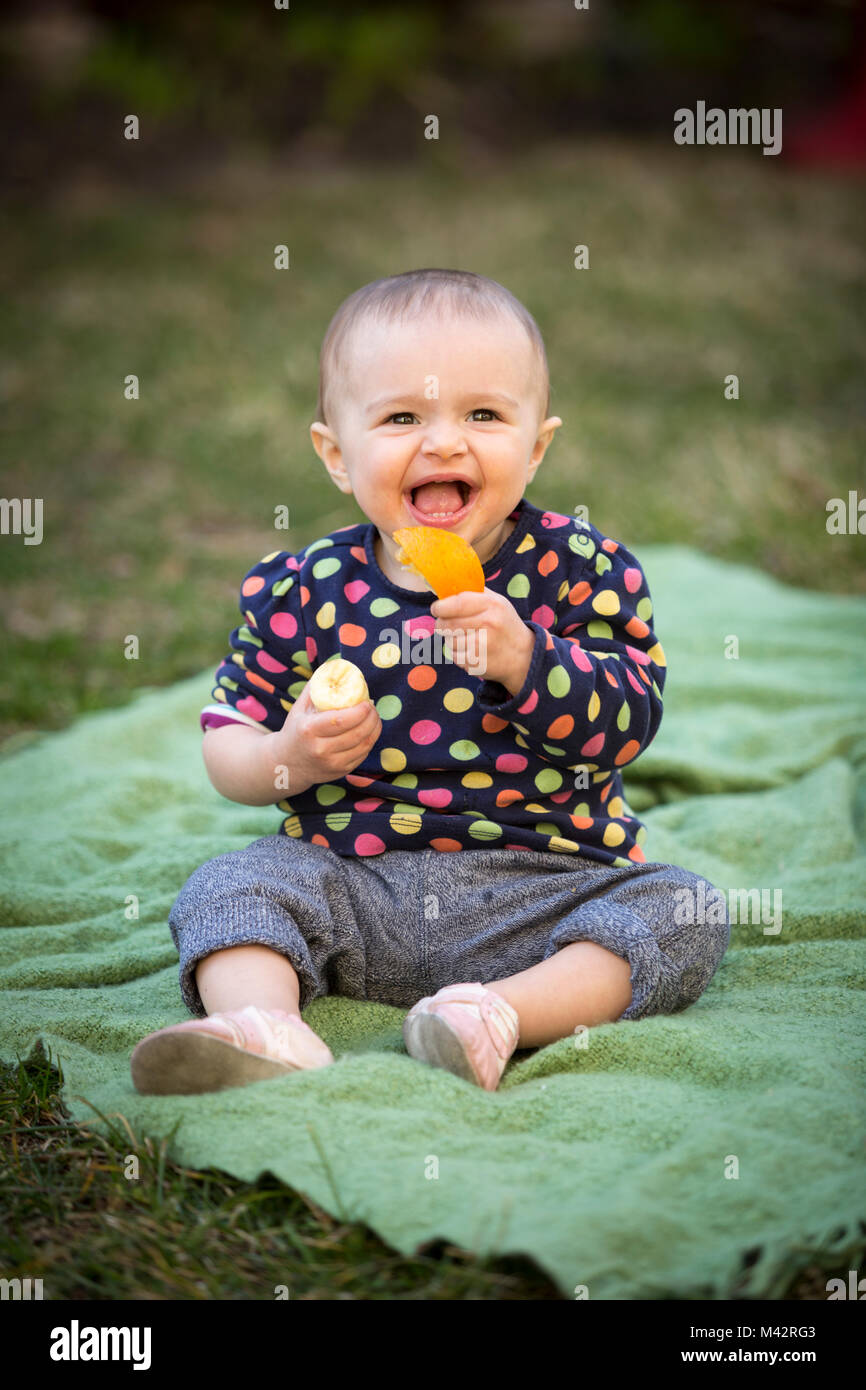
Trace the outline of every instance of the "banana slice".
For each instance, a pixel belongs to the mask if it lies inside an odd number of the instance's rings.
[[[310,679],[308,686],[311,701],[318,711],[347,708],[369,699],[369,692],[363,672],[353,663],[342,658],[331,658],[317,668]]]

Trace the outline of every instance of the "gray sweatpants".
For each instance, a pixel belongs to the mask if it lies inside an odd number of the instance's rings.
[[[730,924],[723,893],[698,876],[675,865],[649,862],[622,869],[570,854],[485,848],[447,853],[430,849],[388,850],[374,857],[343,857],[328,848],[275,833],[207,861],[190,876],[170,910],[169,925],[180,956],[180,993],[191,1014],[206,1015],[195,981],[195,964],[211,952],[241,944],[262,943],[287,956],[299,978],[301,1011],[317,996],[334,994],[406,1008],[450,983],[497,980],[527,969],[573,941],[593,941],[631,962],[632,1000],[621,1019],[678,1012],[697,1000],[709,984],[730,942]]]

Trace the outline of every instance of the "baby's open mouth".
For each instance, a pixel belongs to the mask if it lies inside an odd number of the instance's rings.
[[[474,501],[479,489],[473,488],[463,479],[444,479],[427,482],[410,490],[405,495],[409,509],[418,524],[447,526],[463,518]]]

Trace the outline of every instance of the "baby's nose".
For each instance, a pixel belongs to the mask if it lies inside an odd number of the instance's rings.
[[[463,453],[466,449],[466,444],[461,430],[456,425],[444,424],[427,430],[422,448],[425,453],[432,454],[447,458],[457,453]]]

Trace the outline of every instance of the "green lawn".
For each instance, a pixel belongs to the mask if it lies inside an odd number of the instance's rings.
[[[142,686],[162,687],[222,660],[243,573],[269,549],[297,547],[362,515],[330,482],[309,441],[320,339],[340,300],[373,277],[423,265],[465,266],[501,280],[531,307],[545,335],[551,367],[553,411],[565,420],[528,494],[535,503],[567,512],[584,503],[595,525],[638,551],[649,541],[683,542],[817,589],[866,593],[866,541],[825,532],[826,500],[864,486],[864,190],[843,181],[795,172],[754,152],[588,147],[548,151],[522,163],[452,170],[432,151],[430,167],[302,175],[239,165],[180,197],[76,184],[43,209],[6,210],[1,261],[5,351],[0,381],[5,429],[3,496],[43,498],[43,544],[0,536],[4,660],[0,680],[0,742],[7,753],[43,729],[61,728],[83,711],[124,703]],[[304,1298],[558,1298],[549,1281],[518,1261],[484,1265],[450,1248],[403,1260],[361,1227],[344,1227],[282,1187],[177,1168],[146,1135],[103,1140],[68,1126],[50,1065],[2,1068],[4,1273],[51,1274],[51,1297],[112,1298],[270,1297],[277,1282]],[[824,1298],[824,1272],[810,1270],[789,1296]],[[133,1185],[122,1178],[123,1154],[139,1152],[146,1181]],[[273,245],[290,245],[291,270],[273,270]],[[273,531],[274,506],[290,507],[291,532]],[[590,246],[590,270],[573,270],[573,246]],[[124,400],[126,374],[140,376],[141,400]],[[725,401],[723,379],[738,374],[741,399]],[[127,635],[139,636],[140,660],[123,658]]]

